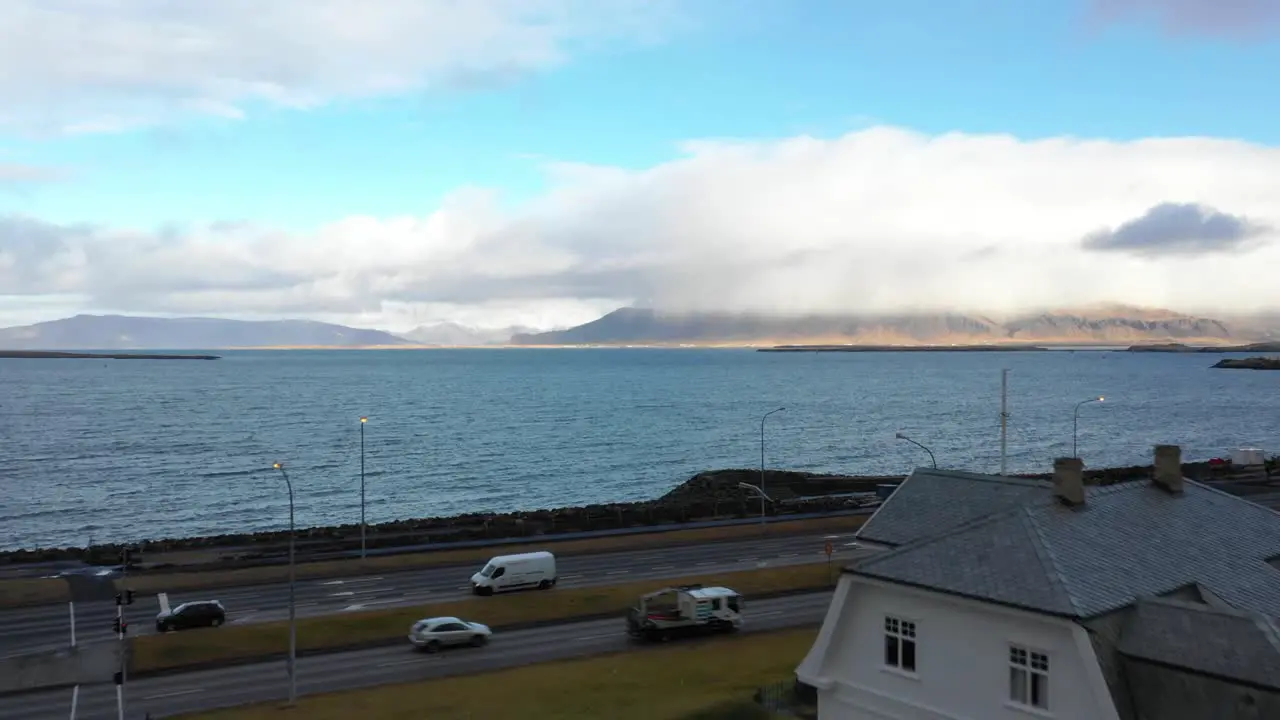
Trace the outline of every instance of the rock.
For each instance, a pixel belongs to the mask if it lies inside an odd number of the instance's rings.
[[[1266,370],[1280,370],[1280,358],[1274,357],[1252,357],[1248,358],[1229,358],[1223,359],[1214,364],[1211,368],[1243,369]]]

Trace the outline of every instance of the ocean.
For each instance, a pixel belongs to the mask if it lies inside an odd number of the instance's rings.
[[[369,522],[480,511],[492,512],[654,498],[702,470],[759,466],[761,416],[783,406],[766,421],[765,456],[770,468],[854,474],[901,474],[930,462],[925,452],[894,437],[900,430],[932,450],[943,467],[995,472],[999,465],[1000,370],[1009,367],[1008,459],[1011,471],[1049,471],[1053,458],[1070,454],[1075,403],[1101,394],[1106,400],[1079,409],[1079,454],[1092,467],[1148,463],[1155,443],[1180,443],[1188,460],[1225,455],[1235,446],[1278,450],[1278,372],[1209,369],[1222,355],[1067,351],[1037,352],[773,353],[720,349],[452,349],[373,351],[230,351],[213,361],[0,360],[0,550],[287,528],[287,493],[271,463],[283,461],[294,483],[298,526],[358,522],[362,414]]]

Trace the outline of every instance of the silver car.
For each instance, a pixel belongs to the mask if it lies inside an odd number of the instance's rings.
[[[414,623],[408,636],[411,643],[418,649],[432,654],[443,648],[459,646],[473,646],[478,647],[487,644],[492,635],[491,629],[483,624],[465,621],[455,617],[434,617],[420,620]]]

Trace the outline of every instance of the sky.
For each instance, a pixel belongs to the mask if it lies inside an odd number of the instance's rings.
[[[1280,3],[1269,0],[335,0],[7,0],[0,21],[0,327],[88,313],[313,319],[397,331],[444,321],[485,328],[570,326],[628,304],[682,311],[818,312],[980,312],[994,315],[1107,302],[1216,314],[1280,310],[1280,84]]]

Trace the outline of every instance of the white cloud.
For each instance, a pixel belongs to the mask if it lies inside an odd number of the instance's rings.
[[[253,102],[304,108],[337,100],[400,94],[505,80],[562,63],[568,53],[588,43],[619,39],[650,41],[675,24],[671,0],[100,0],[5,0],[0,17],[0,122],[34,132],[109,132],[165,120],[177,113],[200,113],[238,119]]]
[[[677,308],[815,311],[953,310],[993,312],[1107,301],[1207,312],[1280,307],[1280,287],[1264,269],[1280,264],[1280,149],[1205,138],[1152,139],[1134,142],[1064,139],[1022,141],[1011,136],[951,134],[933,137],[880,126],[829,140],[802,137],[773,142],[696,142],[677,160],[641,171],[562,164],[552,166],[553,190],[514,213],[503,211],[496,197],[481,189],[462,189],[426,217],[346,217],[308,236],[289,235],[263,226],[232,224],[158,232],[58,227],[30,219],[0,220],[0,294],[80,297],[78,309],[220,314],[308,315],[399,328],[446,318],[486,325],[577,323],[611,307],[636,301]],[[1085,248],[1100,229],[1120,227],[1167,203],[1191,204],[1243,219],[1267,233],[1242,246],[1206,255],[1104,252]]]

